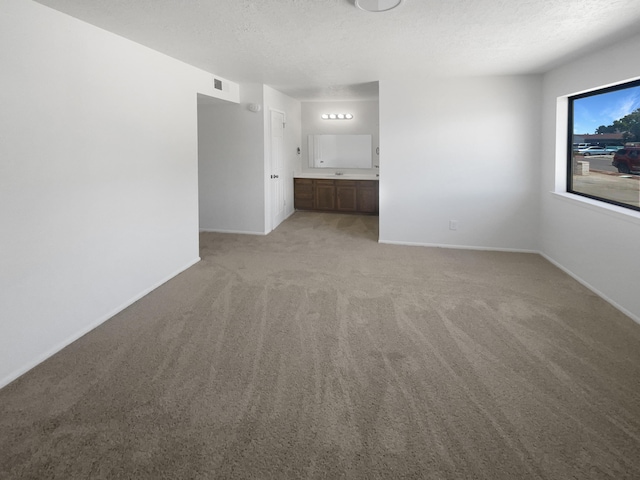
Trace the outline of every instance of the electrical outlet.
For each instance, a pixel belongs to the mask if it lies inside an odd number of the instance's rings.
[[[456,220],[450,220],[449,223],[449,229],[452,230],[457,230],[458,226],[458,221]]]

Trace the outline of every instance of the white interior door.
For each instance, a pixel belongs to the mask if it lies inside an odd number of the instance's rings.
[[[285,186],[284,149],[284,138],[285,118],[284,113],[271,110],[271,119],[270,123],[271,135],[270,149],[271,165],[271,170],[270,183],[271,181],[272,230],[276,228],[285,218]]]

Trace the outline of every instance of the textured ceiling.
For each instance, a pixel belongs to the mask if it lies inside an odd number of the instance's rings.
[[[198,67],[234,81],[264,83],[302,100],[330,98],[339,99],[377,95],[376,82],[386,70],[413,76],[492,75],[541,73],[563,61],[640,32],[640,1],[633,0],[407,0],[397,9],[384,13],[370,13],[356,9],[351,0],[41,0],[39,2]]]

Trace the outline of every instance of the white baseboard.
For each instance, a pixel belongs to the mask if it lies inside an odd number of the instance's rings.
[[[566,273],[579,283],[610,304],[615,308],[631,318],[631,319],[640,325],[640,317],[631,312],[568,269],[547,255],[540,251],[535,250],[517,249],[512,249],[485,247],[461,246],[442,244],[419,243],[413,242],[402,242],[379,240],[379,243],[384,244],[444,248],[474,250],[485,251],[494,251],[518,253],[531,253],[540,255],[562,271]]]
[[[201,260],[199,256],[186,265],[163,279],[152,286],[144,290],[108,313],[100,317],[87,326],[51,348],[28,363],[0,380],[0,388],[2,388],[15,380],[27,372],[63,349],[86,334],[134,303],[168,281],[197,263]]]
[[[430,243],[408,242],[400,241],[378,240],[378,243],[385,244],[408,246],[431,247],[437,248],[458,249],[463,250],[486,251],[508,252],[513,253],[528,253],[539,254],[540,252],[536,250],[493,247],[473,246],[461,245],[439,244]]]
[[[541,252],[539,254],[555,266],[567,274],[598,296],[629,317],[638,324],[640,324],[640,317],[631,312],[616,302],[584,280],[570,270],[563,266],[552,258]]]
[[[199,231],[202,233],[215,233],[236,234],[257,235],[262,236],[267,235],[267,232],[242,231],[238,230],[233,230],[215,229],[201,228]]]

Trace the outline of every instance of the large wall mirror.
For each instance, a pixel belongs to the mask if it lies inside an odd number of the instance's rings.
[[[365,85],[358,95],[353,87],[343,94],[352,96],[352,100],[322,100],[301,102],[301,147],[299,168],[301,173],[320,175],[331,175],[337,173],[343,173],[349,175],[377,175],[379,163],[379,107],[377,82]],[[344,114],[344,118],[330,119],[332,114]]]
[[[309,168],[362,169],[368,169],[373,168],[372,155],[372,135],[362,134],[312,134],[308,136],[308,152]]]

